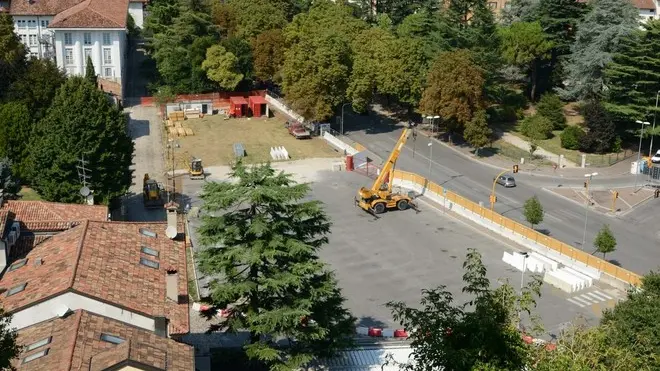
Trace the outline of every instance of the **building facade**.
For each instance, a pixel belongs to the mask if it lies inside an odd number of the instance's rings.
[[[84,75],[90,57],[101,86],[112,87],[109,92],[121,98],[123,90],[126,67],[128,15],[130,15],[138,27],[142,26],[144,17],[143,12],[145,3],[141,0],[12,0],[0,2],[0,7],[8,10],[14,21],[14,30],[21,40],[26,46],[31,57],[54,60],[58,66],[69,75]]]

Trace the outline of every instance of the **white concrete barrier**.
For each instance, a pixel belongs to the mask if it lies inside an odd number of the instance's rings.
[[[574,276],[583,281],[583,284],[584,288],[592,287],[593,283],[593,278],[578,271],[568,267],[564,267],[560,269]]]
[[[285,113],[285,114],[301,123],[305,122],[304,118],[296,113],[282,102],[276,98],[266,94],[265,99],[269,104],[270,106],[275,108]]]
[[[557,271],[549,271],[544,274],[543,280],[544,282],[553,286],[563,291],[568,293],[572,293],[576,291],[574,286],[572,282],[568,281],[561,272]]]
[[[287,150],[286,150],[284,146],[279,146],[277,147],[271,147],[270,152],[271,158],[274,160],[287,160],[289,159],[289,155]]]
[[[354,155],[359,152],[358,150],[352,147],[346,143],[337,138],[328,132],[326,131],[323,135],[324,139],[335,147],[342,151],[344,151],[349,155]]]

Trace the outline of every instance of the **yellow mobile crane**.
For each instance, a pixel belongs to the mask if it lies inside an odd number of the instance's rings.
[[[396,208],[399,210],[405,210],[412,206],[413,208],[412,200],[410,196],[392,192],[394,168],[401,151],[413,129],[405,127],[399,139],[377,178],[371,188],[361,187],[355,200],[356,204],[366,211],[375,214],[383,213],[388,209]]]

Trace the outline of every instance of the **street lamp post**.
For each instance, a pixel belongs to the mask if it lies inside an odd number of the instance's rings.
[[[636,120],[636,123],[641,124],[641,128],[639,145],[637,161],[637,168],[635,174],[634,192],[637,192],[637,183],[640,165],[641,151],[642,140],[645,126],[651,124],[648,122],[643,122],[639,120]]]
[[[649,157],[650,159],[653,155],[652,151],[653,149],[653,140],[655,135],[656,115],[658,108],[658,104],[660,96],[660,90],[659,90],[656,95],[656,99],[655,110],[653,114],[653,122],[651,138],[649,152]],[[651,172],[649,168],[649,175],[648,180],[650,184],[651,181]]]
[[[344,108],[347,104],[348,105],[352,103],[344,103],[341,108],[341,121],[340,134],[343,135],[344,133]]]
[[[586,236],[588,217],[589,203],[590,199],[589,194],[589,188],[591,181],[593,177],[599,175],[597,174],[599,173],[596,172],[592,173],[583,175],[587,178],[586,187],[586,192],[585,213],[585,219],[583,236],[582,245],[582,250],[584,250],[584,248],[586,241]]]
[[[432,132],[432,136],[434,135],[435,131],[435,120],[440,118],[440,116],[432,116],[428,115],[430,116],[426,116],[426,119],[431,120]]]
[[[430,179],[432,168],[432,144],[434,143],[430,142],[428,143],[429,151],[429,177]]]
[[[529,256],[529,252],[517,252],[523,257],[523,261],[521,275],[520,291],[520,295],[521,297],[523,293],[524,283],[524,276],[526,268],[526,260]],[[518,309],[518,328],[520,331],[521,327],[521,311],[519,307]]]

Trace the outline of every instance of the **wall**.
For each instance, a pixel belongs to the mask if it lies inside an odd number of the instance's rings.
[[[29,54],[34,57],[43,58],[46,50],[46,45],[39,43],[39,37],[47,35],[52,35],[53,31],[46,28],[53,17],[51,16],[13,16],[14,24],[14,29],[16,33],[24,42],[28,49]],[[29,45],[29,35],[37,36],[37,44],[32,46]],[[27,20],[36,21],[36,27],[32,28],[27,27]],[[25,21],[26,28],[18,28],[18,20]],[[24,38],[20,37],[24,34]],[[51,46],[51,52],[53,47]]]
[[[134,20],[135,26],[141,29],[143,28],[144,20],[143,2],[130,2],[129,5],[128,9],[128,13],[132,16],[133,20]]]
[[[305,122],[304,118],[297,114],[282,102],[266,93],[265,98],[272,108],[273,107],[282,112],[301,123]]]
[[[394,184],[401,187],[411,189],[463,216],[493,231],[498,234],[572,268],[591,276],[595,276],[622,289],[627,289],[630,284],[639,286],[641,276],[619,267],[583,251],[577,249],[551,237],[547,236],[475,203],[413,173],[396,170],[394,177]]]
[[[340,150],[345,151],[346,154],[350,155],[354,155],[359,152],[356,149],[345,143],[328,132],[327,131],[323,133],[323,138],[335,147],[339,149]]]
[[[79,309],[83,309],[104,316],[151,331],[155,331],[155,324],[153,319],[145,316],[104,303],[94,299],[71,292],[68,292],[46,301],[30,307],[16,313],[12,316],[11,326],[16,328],[21,329],[46,320],[56,317],[55,311],[58,306],[63,305],[73,311]]]

